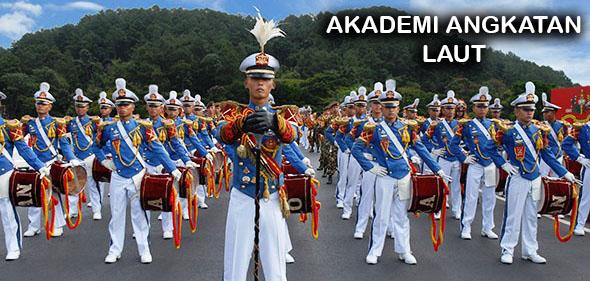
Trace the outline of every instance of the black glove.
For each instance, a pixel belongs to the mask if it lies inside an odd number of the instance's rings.
[[[261,110],[249,115],[246,119],[243,126],[244,131],[251,133],[258,134],[263,134],[270,129],[271,130],[276,131],[278,128],[278,124],[275,113],[268,112]]]

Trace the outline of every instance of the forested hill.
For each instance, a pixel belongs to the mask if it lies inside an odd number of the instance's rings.
[[[8,49],[0,49],[0,90],[10,96],[5,103],[7,114],[12,117],[33,113],[33,95],[41,81],[51,83],[51,93],[59,99],[53,110],[54,115],[72,114],[71,97],[78,86],[95,101],[101,89],[111,93],[114,89],[114,79],[121,76],[127,79],[129,88],[141,97],[146,93],[148,84],[157,83],[165,97],[169,90],[181,91],[187,88],[203,97],[205,101],[230,99],[245,101],[246,96],[238,66],[245,56],[258,50],[257,42],[248,31],[254,25],[254,18],[207,10],[164,9],[153,7],[149,9],[108,10],[84,18],[77,24],[27,34]],[[422,54],[422,43],[410,37],[368,38],[329,38],[323,35],[324,21],[332,14],[322,13],[317,15],[290,16],[282,20],[281,26],[287,34],[286,38],[272,40],[267,46],[267,51],[277,57],[282,65],[274,95],[279,104],[291,103],[308,104],[317,109],[363,84],[370,89],[374,82],[394,78],[398,80],[398,90],[407,102],[416,97],[422,98],[422,105],[430,101],[433,93],[441,94],[452,88],[462,98],[473,95],[482,84],[488,85],[492,95],[501,97],[505,106],[512,96],[523,91],[525,80],[536,81],[538,89],[543,90],[557,86],[569,86],[573,83],[563,72],[522,60],[513,54],[506,54],[489,50],[483,63],[467,67],[424,66],[417,58]],[[373,14],[404,13],[388,7],[372,7],[360,11]],[[440,42],[451,39],[437,35]],[[91,113],[97,113],[95,104]]]

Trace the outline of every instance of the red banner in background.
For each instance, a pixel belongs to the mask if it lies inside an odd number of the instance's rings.
[[[587,122],[590,118],[590,86],[586,86],[584,87],[560,88],[551,90],[550,102],[561,107],[561,109],[557,111],[556,118],[562,120],[570,122]]]

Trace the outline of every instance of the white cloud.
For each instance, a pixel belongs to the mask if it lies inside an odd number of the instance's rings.
[[[17,11],[0,16],[0,34],[5,36],[13,40],[16,40],[26,33],[31,32],[35,24],[35,20],[21,12]]]
[[[16,1],[18,2],[10,3],[4,2],[0,3],[0,8],[7,9],[9,9],[13,11],[17,11],[27,13],[35,16],[39,16],[42,12],[42,6],[22,1]]]
[[[218,11],[225,11],[224,8],[224,0],[182,0],[182,2],[194,4],[198,5],[201,8],[207,8]]]
[[[70,9],[86,10],[91,11],[99,11],[105,9],[105,7],[99,4],[93,2],[83,1],[75,1],[64,5],[65,8]]]

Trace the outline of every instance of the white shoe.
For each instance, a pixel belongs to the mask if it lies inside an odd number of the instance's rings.
[[[574,235],[579,236],[585,236],[585,231],[582,229],[574,229]]]
[[[377,256],[369,255],[366,258],[366,263],[372,265],[377,264],[378,262],[378,258]]]
[[[101,220],[102,218],[102,216],[100,212],[96,212],[98,213],[94,213],[93,216],[93,220]]]
[[[338,209],[343,209],[344,207],[344,206],[342,202],[338,202],[336,206]]]
[[[144,264],[148,264],[152,262],[152,257],[150,253],[149,252],[142,255],[141,256],[141,263]]]
[[[509,254],[502,254],[501,259],[500,258],[501,263],[506,264],[512,264],[513,262],[513,256]]]
[[[341,217],[343,220],[349,220],[351,216],[351,214],[349,213],[343,213]]]
[[[61,227],[57,228],[55,228],[51,236],[54,237],[59,237],[63,235],[63,228]]]
[[[120,259],[120,255],[110,254],[108,254],[105,258],[104,262],[108,264],[111,264],[117,262],[118,259]]]
[[[208,205],[207,204],[203,202],[204,203],[199,203],[199,208],[204,209],[208,209]],[[188,214],[187,215],[188,217]]]
[[[92,203],[90,201],[88,204],[87,202],[87,207],[90,208],[92,207]]]
[[[470,233],[468,232],[461,232],[461,236],[460,234],[461,239],[466,240],[471,240],[472,238]]]
[[[454,217],[455,220],[460,220],[461,219],[461,215],[459,214],[455,214]]]
[[[487,237],[487,238],[495,240],[496,239],[498,239],[498,235],[491,230],[487,231],[483,231],[482,229],[481,234],[482,237]]]
[[[417,262],[416,258],[410,253],[406,253],[402,255],[399,255],[399,259],[403,261],[404,261],[404,263],[411,265],[415,265]]]
[[[286,259],[285,259],[287,264],[290,264],[295,263],[295,259],[288,253],[286,255]]]
[[[388,236],[392,239],[395,239],[394,233],[393,232]]]
[[[434,214],[434,218],[437,220],[440,220],[441,214],[442,213],[438,212]]]
[[[24,237],[32,237],[40,233],[40,230],[37,230],[29,228],[28,230],[23,233]]]
[[[189,220],[189,216],[188,212],[183,212],[183,219],[185,220]]]
[[[532,262],[536,264],[544,264],[547,262],[545,258],[536,253],[533,254],[529,256],[522,256],[522,259],[531,261]]]
[[[173,234],[172,231],[164,231],[163,234],[163,239],[167,239],[165,240],[173,238]]]
[[[7,261],[11,261],[16,260],[20,257],[20,252],[18,249],[17,251],[9,252],[6,256],[5,260]]]
[[[361,232],[355,232],[354,235],[354,239],[363,239],[363,233]]]
[[[160,221],[162,220],[162,214],[160,214],[157,219]]]
[[[537,219],[540,219],[542,216],[539,214],[537,214]]]
[[[78,215],[78,213],[71,213],[70,216],[72,219],[77,219]],[[65,217],[65,214],[64,215]]]

